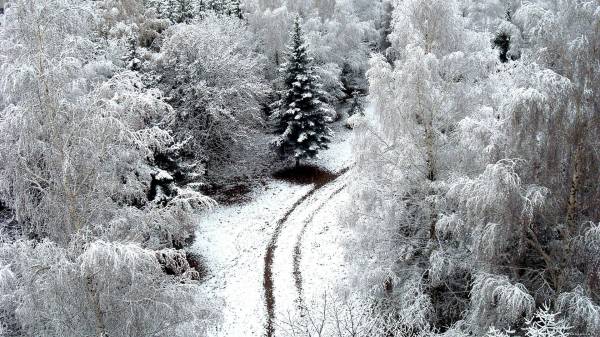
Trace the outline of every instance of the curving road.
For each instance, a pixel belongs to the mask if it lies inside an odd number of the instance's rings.
[[[198,215],[197,239],[191,250],[204,257],[209,274],[201,286],[208,305],[221,308],[221,324],[208,336],[213,337],[287,336],[285,323],[288,317],[298,318],[300,311],[298,307],[311,306],[311,300],[321,295],[323,290],[344,280],[345,262],[341,245],[345,231],[339,224],[338,211],[347,205],[347,193],[341,193],[347,179],[342,168],[352,166],[351,132],[339,124],[330,148],[314,163],[325,169],[342,174],[335,179],[319,186],[297,185],[272,179],[264,186],[253,191],[249,202],[238,204],[217,206],[212,212]]]
[[[303,280],[300,266],[302,257],[303,237],[307,228],[312,222],[315,216],[327,203],[333,197],[342,191],[346,187],[345,178],[348,168],[344,168],[337,178],[324,184],[314,187],[307,193],[293,204],[291,208],[277,221],[275,230],[267,246],[264,258],[263,289],[267,316],[265,335],[269,337],[275,336],[276,324],[280,316],[289,318],[299,315],[304,302],[303,295]]]

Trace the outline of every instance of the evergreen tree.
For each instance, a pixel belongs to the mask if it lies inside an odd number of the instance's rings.
[[[364,117],[364,103],[362,98],[359,92],[355,90],[352,94],[352,101],[350,109],[348,114],[351,116],[358,114],[359,114]]]
[[[229,0],[227,4],[227,15],[232,16],[234,16],[240,19],[244,19],[243,18],[241,7],[240,0]]]
[[[190,20],[194,17],[194,8],[192,0],[168,0],[168,16],[170,20],[176,23],[188,22]]]
[[[225,0],[206,0],[206,8],[209,10],[214,11],[217,15],[221,15],[225,13],[225,8],[226,10],[227,5]]]
[[[208,9],[206,0],[199,0],[196,4],[196,13],[197,13],[199,18],[202,19],[206,14],[206,12]]]
[[[144,4],[148,8],[154,8],[160,17],[167,19],[174,23],[180,23],[189,21],[195,17],[195,0],[149,0]]]
[[[328,149],[330,130],[326,124],[330,119],[327,115],[329,108],[321,99],[322,94],[319,78],[314,72],[311,58],[308,54],[308,47],[303,36],[299,17],[296,17],[290,36],[290,41],[288,47],[288,61],[283,67],[285,89],[279,105],[279,112],[275,115],[278,122],[277,131],[281,133],[279,148],[283,156],[293,156],[296,160],[296,165],[299,165],[300,160],[314,157],[322,149]]]
[[[194,5],[192,0],[178,0],[178,22],[187,22],[193,19],[194,17]]]

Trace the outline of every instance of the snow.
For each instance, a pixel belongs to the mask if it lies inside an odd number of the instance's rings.
[[[313,185],[293,185],[282,181],[268,180],[264,186],[254,191],[251,202],[239,205],[217,207],[209,215],[201,215],[198,221],[197,239],[191,249],[204,257],[210,271],[210,277],[201,285],[207,293],[223,303],[221,329],[212,333],[214,337],[237,336],[264,336],[266,330],[267,314],[263,284],[265,253],[279,220],[290,210],[295,203],[314,189]],[[341,243],[346,232],[338,223],[338,211],[348,196],[344,188],[347,177],[343,176],[319,189],[300,203],[283,224],[276,245],[272,266],[275,303],[275,336],[284,336],[285,332],[278,326],[288,312],[293,316],[298,316],[298,299],[299,295],[294,277],[294,247],[301,247],[299,262],[303,283],[303,290],[308,303],[319,297],[325,289],[332,289],[343,280],[347,279],[344,275],[344,252]],[[336,132],[329,150],[323,151],[315,163],[337,173],[351,164],[350,132],[339,123],[333,126]]]
[[[300,264],[300,269],[302,277],[303,301],[309,303],[322,296],[324,291],[335,288],[338,281],[338,274],[343,276],[344,259],[343,250],[337,237],[338,231],[338,210],[340,206],[340,200],[344,200],[345,193],[344,186],[347,181],[343,178],[321,189],[299,207],[288,219],[286,228],[279,237],[273,268],[276,306],[276,322],[285,321],[287,317],[299,317],[299,296],[294,275],[294,264],[295,248],[298,243],[301,247]],[[337,201],[331,204],[332,199]]]
[[[355,114],[346,119],[346,120],[344,123],[345,127],[350,128],[348,129],[353,129],[359,125],[364,119],[364,116],[362,116],[359,114]]]
[[[172,181],[174,180],[171,174],[164,170],[159,170],[155,177],[156,180],[159,181]]]
[[[333,132],[332,141],[329,145],[329,150],[320,152],[318,156],[317,163],[322,167],[331,171],[336,172],[343,168],[349,167],[353,164],[352,149],[352,139],[353,135],[352,131],[347,129],[340,123],[336,123],[331,126]],[[345,141],[340,141],[342,139]]]
[[[306,132],[302,132],[304,133],[301,133],[298,139],[298,142],[301,143],[305,140],[306,140],[308,136]]]
[[[349,195],[345,189],[335,193],[342,186],[338,184],[326,195],[330,197],[325,206],[315,212],[311,225],[307,227],[302,244],[303,257],[300,264],[303,277],[304,298],[306,303],[319,303],[325,292],[329,293],[343,291],[349,284],[350,279],[345,259],[343,242],[348,241],[352,234],[348,228],[339,224],[340,213],[344,206],[349,200]],[[314,311],[315,307],[308,309]]]
[[[263,190],[254,192],[253,202],[235,206],[219,206],[210,214],[201,218],[198,224],[197,240],[191,249],[204,257],[211,271],[211,276],[203,285],[205,292],[224,302],[222,328],[213,336],[264,336],[265,314],[263,283],[264,255],[266,247],[274,231],[277,219],[281,218],[292,204],[309,191],[312,186],[295,186],[284,182],[270,181]]]

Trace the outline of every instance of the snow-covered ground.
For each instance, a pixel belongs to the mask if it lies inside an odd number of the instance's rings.
[[[342,177],[318,190],[297,208],[286,221],[284,229],[279,237],[273,265],[275,296],[275,324],[279,325],[289,319],[289,316],[297,317],[301,314],[297,311],[301,303],[299,299],[299,288],[302,288],[302,299],[308,294],[309,298],[314,294],[319,294],[325,289],[326,285],[319,281],[333,278],[331,269],[315,268],[331,261],[331,254],[341,253],[340,247],[336,246],[325,247],[329,251],[323,257],[315,256],[313,247],[319,243],[318,233],[312,230],[313,224],[326,222],[333,225],[337,219],[337,205],[329,203],[331,199],[342,192],[345,185],[345,176]],[[299,259],[300,275],[295,275],[295,258]]]
[[[253,192],[251,202],[239,205],[217,207],[210,214],[201,216],[198,223],[197,240],[191,249],[205,256],[210,272],[209,278],[203,285],[207,292],[223,303],[221,330],[214,332],[214,336],[264,336],[266,331],[267,317],[264,286],[265,254],[279,220],[283,218],[298,201],[315,189],[313,185],[295,185],[285,182],[270,180],[263,187]],[[344,263],[341,239],[345,232],[337,222],[339,210],[346,197],[344,186],[346,177],[342,176],[334,181],[320,188],[300,203],[281,225],[281,231],[276,241],[272,266],[275,307],[275,336],[283,335],[282,330],[277,327],[285,318],[285,314],[297,315],[299,293],[294,275],[294,264],[295,248],[300,249],[300,257],[296,258],[302,277],[303,297],[310,299],[320,296],[325,289],[332,288],[344,278]],[[334,126],[336,131],[330,149],[322,153],[316,163],[329,170],[338,172],[351,165],[350,132],[339,123]]]
[[[284,182],[270,181],[263,190],[255,191],[252,203],[240,205],[218,207],[199,221],[197,239],[192,249],[205,257],[212,276],[203,285],[208,293],[223,301],[223,315],[222,328],[215,336],[264,336],[265,316],[265,309],[263,293],[263,265],[265,249],[273,233],[276,220],[283,216],[289,207],[310,190],[312,186],[295,186]]]
[[[329,144],[329,149],[320,153],[315,161],[319,165],[331,171],[336,172],[344,168],[351,166],[353,160],[352,155],[352,148],[351,144],[352,132],[348,129],[344,127],[342,122],[337,122],[332,127],[333,135],[331,144]]]
[[[345,238],[350,237],[349,229],[339,225],[339,214],[346,206],[350,196],[344,188],[338,193],[331,193],[324,207],[320,208],[314,215],[311,222],[307,227],[302,242],[302,257],[300,267],[302,272],[304,299],[309,306],[311,302],[319,302],[324,295],[340,288],[346,288],[348,279],[343,243]],[[336,186],[336,191],[344,186]]]

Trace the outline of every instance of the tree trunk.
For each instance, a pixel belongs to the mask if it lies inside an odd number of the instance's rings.
[[[583,180],[583,147],[580,142],[575,151],[574,160],[574,165],[573,172],[571,180],[571,185],[569,194],[567,207],[566,220],[569,230],[572,236],[576,231],[576,226],[578,206],[578,195],[582,180]]]
[[[427,157],[426,161],[427,165],[427,179],[432,182],[436,180],[434,148],[434,143],[433,126],[431,121],[429,121],[425,131],[426,141],[426,153]]]
[[[427,157],[426,161],[427,167],[427,179],[431,182],[436,180],[435,158],[434,149],[434,141],[433,128],[432,121],[428,121],[426,125],[425,133],[426,141],[426,153]],[[430,240],[436,240],[437,236],[436,237],[437,213],[437,209],[434,201],[431,201],[430,206],[430,227],[429,232],[430,236]]]
[[[107,335],[103,317],[103,313],[100,306],[100,301],[99,296],[94,286],[92,276],[86,276],[86,287],[88,291],[90,298],[90,302],[93,307],[96,323],[95,321],[96,335],[98,337],[106,337]]]
[[[587,128],[587,124],[585,119],[582,115],[581,108],[581,96],[576,95],[576,122],[574,125],[574,144],[576,144],[575,152],[573,158],[573,169],[571,177],[570,188],[567,205],[566,216],[566,222],[570,237],[575,234],[577,230],[577,214],[579,206],[578,196],[582,181],[584,180],[583,163],[583,159],[584,141]]]

